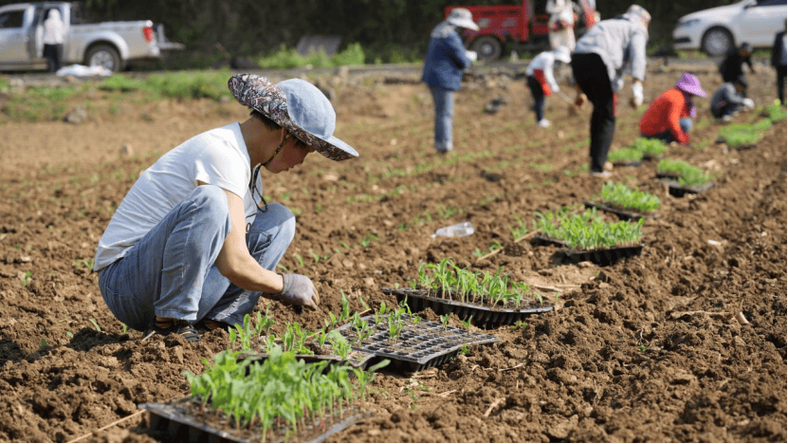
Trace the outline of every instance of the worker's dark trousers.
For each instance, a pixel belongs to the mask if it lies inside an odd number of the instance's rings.
[[[775,67],[777,74],[777,84],[778,98],[781,102],[782,106],[786,104],[786,65],[782,65]]]
[[[571,63],[573,73],[576,83],[586,95],[593,106],[590,129],[590,171],[595,172],[604,172],[604,165],[607,159],[608,152],[614,136],[616,120],[615,115],[615,94],[613,93],[607,69],[599,55],[591,53],[592,54],[574,54]]]
[[[533,109],[536,114],[536,119],[537,123],[544,118],[544,112],[545,96],[543,91],[542,86],[537,79],[533,76],[527,76],[527,84],[532,94],[535,103]]]

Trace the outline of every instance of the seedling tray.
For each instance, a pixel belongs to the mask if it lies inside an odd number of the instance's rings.
[[[658,155],[656,156],[649,154],[644,153],[643,156],[642,160],[646,162],[649,162],[661,160],[664,156],[664,154]]]
[[[439,366],[447,362],[458,354],[463,346],[488,344],[498,341],[497,337],[489,335],[471,332],[450,326],[445,327],[439,323],[422,319],[417,323],[413,323],[413,316],[402,315],[403,327],[399,338],[390,339],[387,317],[382,318],[379,324],[373,325],[375,321],[374,316],[367,316],[360,319],[368,322],[372,330],[372,334],[359,343],[356,333],[350,324],[345,324],[337,329],[351,344],[353,350],[371,354],[380,359],[388,359],[392,362],[386,369],[409,371],[420,371],[426,368]]]
[[[678,180],[681,176],[680,174],[676,173],[657,172],[656,175],[657,178],[660,179]]]
[[[603,266],[613,265],[620,260],[641,254],[644,244],[639,245],[608,248],[603,248],[591,250],[565,250],[556,253],[553,258],[553,262],[559,264],[572,264],[589,261],[598,265]]]
[[[752,149],[758,146],[757,141],[756,143],[748,144],[737,145],[735,146],[729,144],[729,148],[731,148],[739,151]],[[728,144],[727,140],[724,137],[720,136],[716,139],[716,143],[721,144],[726,143],[724,144]]]
[[[596,208],[599,210],[615,214],[622,220],[637,220],[641,218],[645,218],[647,219],[660,217],[656,214],[650,213],[642,213],[635,210],[617,208],[600,202],[584,201],[585,208]]]
[[[156,434],[161,442],[236,442],[240,443],[261,442],[262,432],[259,428],[253,427],[249,429],[236,429],[230,424],[225,431],[208,424],[229,424],[227,417],[224,413],[206,410],[200,411],[199,401],[188,397],[168,403],[149,403],[138,405],[140,409],[147,410],[150,414],[149,429]],[[334,434],[365,418],[368,414],[354,409],[347,413],[341,418],[325,418],[310,427],[302,433],[295,437],[296,441],[319,443],[323,442]],[[281,430],[277,432],[269,431],[268,436],[274,438],[273,442],[282,442],[287,430]]]
[[[698,194],[706,191],[714,186],[714,182],[707,182],[706,184],[698,186],[686,187],[679,184],[678,182],[670,180],[663,180],[663,183],[667,185],[668,187],[669,194],[675,197],[682,197],[687,194]]]
[[[628,166],[638,167],[642,165],[643,161],[644,160],[622,160],[620,161],[616,161],[612,162],[614,166],[619,166],[623,167]]]
[[[522,320],[533,314],[546,312],[552,310],[553,306],[524,307],[515,309],[496,307],[492,307],[440,298],[430,296],[428,291],[419,289],[403,289],[383,288],[382,293],[397,296],[398,303],[405,300],[411,310],[416,313],[430,307],[437,315],[456,314],[461,320],[470,320],[472,324],[489,328],[493,328],[499,325],[510,325]]]
[[[532,237],[530,241],[532,245],[539,246],[555,246],[559,247],[568,248],[567,244],[565,242],[537,234]]]
[[[553,264],[573,264],[586,261],[589,261],[601,266],[606,266],[614,264],[620,260],[630,257],[640,255],[644,246],[643,244],[628,246],[605,248],[601,248],[590,250],[576,250],[569,247],[565,242],[537,235],[532,238],[532,243],[536,242],[537,245],[554,245],[566,248],[567,249],[555,253],[552,257]]]
[[[353,351],[349,355],[347,361],[338,355],[312,354],[295,354],[296,359],[301,359],[308,363],[313,363],[327,361],[331,365],[340,364],[362,369],[365,369],[373,355],[366,353]],[[248,354],[243,354],[238,357],[238,362],[250,357],[253,361],[257,361],[261,363],[268,358],[268,353],[250,353]]]

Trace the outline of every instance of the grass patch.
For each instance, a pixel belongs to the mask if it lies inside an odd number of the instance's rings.
[[[254,58],[253,61],[264,69],[281,69],[296,68],[310,66],[314,68],[324,68],[344,66],[359,66],[364,65],[365,58],[363,49],[360,44],[356,43],[349,45],[345,50],[338,52],[329,58],[323,50],[313,52],[306,56],[302,56],[293,48],[288,48],[282,44],[277,51],[265,56]]]

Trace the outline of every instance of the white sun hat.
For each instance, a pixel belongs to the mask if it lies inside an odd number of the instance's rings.
[[[469,29],[476,31],[478,31],[479,27],[473,20],[471,12],[465,8],[454,8],[447,19],[447,21],[451,24],[458,27]]]

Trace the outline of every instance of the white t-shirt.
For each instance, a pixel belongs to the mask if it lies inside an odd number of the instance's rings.
[[[244,199],[247,228],[254,220],[257,210],[248,187],[251,176],[250,157],[241,132],[240,124],[236,122],[195,136],[168,152],[142,173],[123,200],[113,216],[107,228],[99,241],[93,269],[98,271],[125,256],[127,250],[133,246],[157,224],[187,195],[198,186],[198,181],[217,186]],[[262,180],[258,178],[258,189],[262,194]]]
[[[560,89],[554,77],[553,68],[555,61],[555,54],[551,51],[544,51],[537,55],[526,67],[526,76],[532,76],[535,70],[542,70],[546,81],[553,92],[560,91]]]

